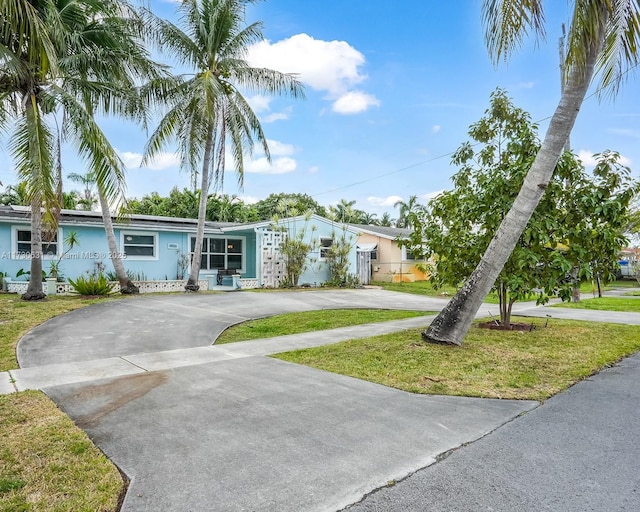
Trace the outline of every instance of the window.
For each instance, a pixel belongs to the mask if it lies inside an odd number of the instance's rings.
[[[121,246],[126,257],[132,259],[157,259],[157,234],[153,233],[145,233],[123,232],[121,235]]]
[[[328,250],[333,244],[333,239],[331,238],[320,238],[320,259],[325,259]]]
[[[371,260],[378,260],[377,249],[375,249],[370,252],[370,256]]]
[[[15,228],[14,233],[14,252],[17,258],[24,257],[30,257],[31,251],[31,229]],[[47,231],[43,230],[42,235],[42,253],[44,258],[52,259],[58,256],[58,239],[59,235],[58,231]]]
[[[241,239],[204,237],[203,242],[201,260],[201,270],[223,269],[236,270],[241,271],[243,268],[243,240]],[[191,237],[191,252],[195,252],[195,237]]]

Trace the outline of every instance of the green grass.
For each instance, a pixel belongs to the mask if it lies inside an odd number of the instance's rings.
[[[552,307],[595,310],[619,311],[626,312],[640,312],[640,300],[636,299],[626,299],[622,297],[604,297],[600,298],[595,298],[583,299],[579,302],[575,303],[567,302],[553,305]]]
[[[447,299],[451,298],[456,293],[458,288],[446,285],[436,290],[433,287],[430,281],[416,281],[414,282],[393,283],[383,282],[375,282],[371,284],[381,287],[386,290],[391,291],[407,293]],[[485,302],[490,303],[498,304],[499,302],[497,295],[491,292],[485,299]]]
[[[0,511],[57,512],[97,511],[103,512],[116,510],[124,484],[118,470],[92,443],[84,433],[41,392],[29,391],[0,396]],[[16,294],[0,294],[0,371],[16,368],[15,348],[19,339],[33,327],[53,317],[105,299],[85,299],[77,297],[52,297],[39,302],[22,301]]]
[[[625,356],[640,350],[640,327],[623,325],[557,320],[552,320],[545,329],[543,319],[533,319],[537,327],[533,332],[509,332],[472,328],[465,339],[462,348],[422,343],[419,329],[393,334],[354,340],[326,346],[277,354],[277,358],[382,384],[415,393],[454,395],[511,399],[526,399],[543,400]],[[533,322],[527,318],[519,321]]]
[[[430,312],[417,311],[370,309],[344,309],[340,310],[323,310],[284,314],[245,322],[235,325],[224,331],[216,341],[216,344],[221,344],[293,334],[323,330],[355,325],[428,315]]]
[[[8,395],[0,396],[0,511],[47,511],[66,512],[89,511],[113,511],[117,509],[119,497],[123,489],[123,481],[117,469],[78,427],[41,392],[27,391]]]

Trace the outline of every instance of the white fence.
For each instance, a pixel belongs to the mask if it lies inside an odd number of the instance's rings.
[[[177,292],[182,292],[187,281],[181,280],[170,280],[168,281],[133,281],[136,286],[138,286],[140,293]],[[74,293],[73,287],[69,283],[65,282],[45,281],[43,284],[43,293],[50,295],[70,295]],[[27,290],[28,286],[28,281],[13,281],[4,279],[4,287],[8,293],[24,294]],[[205,279],[198,282],[200,289],[204,291],[209,289],[209,281]],[[113,282],[113,292],[120,292],[120,286],[118,282]]]

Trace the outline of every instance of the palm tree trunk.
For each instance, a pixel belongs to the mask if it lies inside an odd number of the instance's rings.
[[[31,249],[30,276],[27,291],[20,297],[24,300],[39,300],[44,299],[47,295],[43,292],[42,259],[42,216],[40,196],[37,193],[31,203]]]
[[[209,184],[209,171],[211,167],[211,161],[213,150],[213,142],[214,130],[213,125],[210,125],[206,141],[202,171],[198,215],[198,219],[195,245],[191,263],[189,278],[185,286],[185,290],[194,292],[199,290],[198,282],[201,265],[202,247],[204,236],[204,232]]]
[[[102,192],[98,188],[98,194],[108,247],[114,269],[120,285],[120,292],[123,294],[139,294],[139,288],[131,282],[124,267],[122,260],[119,256],[119,249],[116,242],[114,230],[109,206]]]
[[[558,106],[551,120],[541,147],[518,195],[495,235],[478,265],[464,285],[422,334],[424,340],[430,342],[460,345],[484,299],[491,289],[509,257],[543,195],[552,176],[561,153],[574,124],[592,78],[597,57],[603,41],[593,41],[588,50],[584,67],[573,66]]]

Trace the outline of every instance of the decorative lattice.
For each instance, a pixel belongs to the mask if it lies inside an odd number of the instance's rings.
[[[261,233],[262,275],[262,286],[277,288],[285,276],[285,261],[279,249],[286,235],[282,232],[265,229]]]

